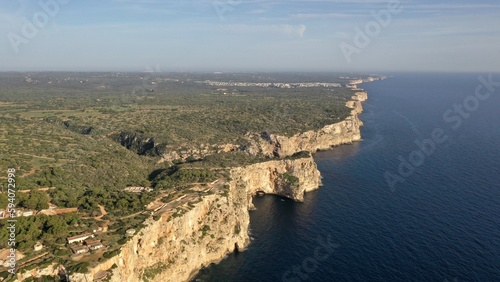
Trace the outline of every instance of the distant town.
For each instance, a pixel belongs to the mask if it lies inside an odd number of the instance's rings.
[[[258,87],[281,88],[297,88],[320,87],[341,87],[341,83],[331,83],[315,82],[293,83],[267,83],[237,82],[224,82],[216,81],[206,80],[202,82],[211,86],[241,87]]]

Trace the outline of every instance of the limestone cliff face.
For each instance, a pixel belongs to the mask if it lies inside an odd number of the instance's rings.
[[[136,132],[119,132],[121,133],[111,134],[110,138],[130,150],[140,155],[155,156],[160,157],[157,163],[170,162],[177,160],[185,161],[189,158],[199,159],[209,155],[225,152],[239,150],[240,146],[233,144],[221,144],[217,145],[211,144],[203,144],[196,146],[187,144],[183,147],[169,146],[165,144],[157,142],[154,137],[146,136],[142,133]]]
[[[118,267],[112,271],[111,282],[161,281],[165,282],[170,281],[175,282],[186,281],[200,268],[221,259],[227,254],[235,250],[244,248],[249,242],[248,232],[249,216],[246,205],[246,198],[238,195],[238,191],[231,191],[227,196],[217,195],[209,195],[202,198],[201,202],[197,203],[188,211],[180,216],[174,217],[166,213],[157,221],[151,219],[146,222],[147,226],[143,229],[121,248],[121,254],[94,268],[90,273],[86,274],[88,280],[91,282],[97,272],[110,269],[115,263]],[[86,281],[84,274],[75,274],[71,276],[71,281]],[[189,209],[186,205],[185,209]]]
[[[351,115],[344,120],[334,124],[327,125],[318,130],[314,130],[298,133],[290,137],[274,134],[270,134],[250,133],[246,136],[250,145],[246,146],[235,144],[202,144],[199,146],[190,146],[188,145],[184,148],[177,148],[155,143],[154,138],[148,138],[136,133],[122,133],[114,138],[124,146],[142,155],[160,156],[159,163],[177,160],[186,160],[189,158],[202,158],[206,156],[223,152],[238,151],[245,151],[250,154],[254,155],[261,154],[268,156],[272,156],[283,157],[290,156],[297,152],[304,151],[315,152],[319,150],[326,150],[332,147],[361,140],[360,128],[363,124],[357,116],[363,111],[361,102],[367,100],[367,93],[356,87],[356,83],[360,83],[364,81],[360,80],[353,82],[353,90],[358,90],[346,106],[352,109]]]
[[[145,227],[121,248],[121,253],[91,269],[88,274],[71,274],[71,281],[81,282],[92,281],[98,272],[103,271],[111,272],[111,282],[131,282],[142,281],[175,282],[186,281],[202,267],[220,260],[226,255],[236,250],[243,250],[249,243],[248,229],[249,225],[249,215],[248,210],[253,208],[251,197],[260,191],[283,196],[302,202],[304,193],[317,188],[320,184],[320,175],[312,156],[301,158],[271,161],[235,168],[231,170],[228,190],[202,197],[200,202],[182,207],[187,211],[179,216],[173,216],[165,212],[158,221],[149,218]],[[116,269],[110,270],[113,264],[117,265]]]
[[[186,281],[202,267],[219,260],[236,249],[243,250],[248,244],[249,210],[253,208],[252,197],[260,192],[283,196],[298,201],[303,201],[304,193],[318,188],[321,184],[320,174],[311,156],[303,158],[274,160],[231,169],[228,193],[204,196],[201,200],[183,214],[175,218],[168,214],[163,214],[160,220],[149,219],[146,227],[123,246],[121,254],[100,264],[85,275],[81,274],[73,274],[70,280],[78,282],[91,281],[96,273],[103,270],[110,270],[113,264],[119,266],[112,271],[111,282],[155,281],[172,282]],[[254,138],[254,143],[247,149],[249,153],[272,155],[283,157],[302,151],[313,152],[360,140],[360,128],[362,124],[357,115],[362,112],[361,102],[367,99],[366,93],[361,91],[356,93],[346,105],[352,109],[351,116],[341,122],[326,126],[321,129],[299,133],[291,137],[276,135]]]
[[[232,180],[232,184],[237,189],[246,191],[246,195],[248,202],[248,207],[253,208],[252,197],[261,192],[267,194],[273,194],[278,195],[292,199],[296,201],[303,201],[304,193],[318,188],[321,184],[320,172],[318,170],[316,164],[313,159],[310,157],[291,160],[287,160],[271,161],[263,163],[259,163],[240,168],[236,168],[231,171]]]
[[[37,268],[29,270],[24,270],[20,271],[17,273],[17,277],[15,281],[23,281],[29,278],[34,277],[50,276],[54,277],[58,277],[61,271],[61,267],[60,267],[55,263],[53,263],[44,268]]]
[[[358,114],[362,112],[362,107],[361,102],[366,100],[367,96],[366,92],[357,92],[352,98],[352,100],[346,103],[346,106],[352,108],[351,115],[343,121],[335,124],[328,125],[318,130],[312,130],[296,134],[290,137],[272,134],[266,135],[261,138],[253,138],[254,142],[252,146],[248,149],[249,152],[255,154],[261,153],[265,155],[283,157],[290,156],[299,151],[304,151],[315,152],[319,150],[326,150],[334,146],[350,143],[361,140],[360,127],[364,124],[358,119]]]
[[[180,160],[184,161],[189,158],[200,159],[206,156],[220,153],[240,150],[240,146],[233,144],[227,144],[213,145],[203,144],[199,147],[195,146],[188,148],[183,149],[166,147],[157,155],[161,157],[158,163],[169,162],[176,160]]]
[[[249,210],[253,208],[252,197],[259,192],[283,196],[298,201],[303,201],[304,193],[318,188],[321,184],[320,175],[313,158],[309,157],[289,158],[264,162],[231,169],[227,190],[208,195],[202,196],[199,202],[182,206],[183,212],[172,215],[164,212],[157,222],[151,218],[146,221],[145,227],[122,246],[120,254],[97,265],[85,274],[71,274],[70,281],[79,282],[93,281],[99,272],[108,271],[111,276],[109,282],[133,282],[140,281],[177,282],[186,281],[202,267],[219,260],[236,249],[241,250],[248,246]],[[361,139],[359,127],[363,124],[357,117],[362,110],[361,102],[367,99],[365,92],[357,92],[346,105],[352,109],[351,116],[341,122],[326,126],[318,130],[299,133],[291,137],[272,135],[252,139],[255,143],[247,149],[249,153],[272,155],[283,157],[302,151],[314,152]],[[232,148],[222,148],[222,150],[232,150]]]

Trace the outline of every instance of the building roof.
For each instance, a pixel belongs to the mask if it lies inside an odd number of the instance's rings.
[[[93,234],[91,233],[86,233],[84,234],[79,235],[70,237],[67,238],[68,241],[75,240],[79,240],[87,238],[91,236],[93,236]]]
[[[85,240],[84,244],[88,246],[93,245],[102,244],[100,240]]]
[[[88,247],[86,246],[75,246],[77,247],[73,247],[71,248],[74,253],[76,253],[83,250],[86,251],[88,251]]]

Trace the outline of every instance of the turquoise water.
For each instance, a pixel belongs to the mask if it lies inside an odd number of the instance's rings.
[[[500,85],[489,97],[485,97],[486,87],[480,88],[481,99],[473,97],[480,83],[476,74],[399,74],[386,80],[362,85],[368,92],[369,100],[364,103],[362,142],[315,154],[315,159],[322,174],[324,186],[318,190],[307,194],[303,204],[273,196],[256,197],[254,201],[257,211],[251,212],[251,235],[254,239],[245,252],[231,255],[220,263],[202,270],[196,279],[202,281],[389,281],[500,281]],[[500,75],[494,75],[493,80],[500,81]]]

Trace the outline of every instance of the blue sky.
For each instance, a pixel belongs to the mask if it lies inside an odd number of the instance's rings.
[[[0,71],[58,70],[79,71],[142,71],[157,65],[161,71],[372,71],[439,71],[500,72],[500,5],[497,0],[481,1],[401,1],[391,13],[387,5],[397,5],[398,0],[309,0],[305,1],[241,0],[180,0],[172,1],[150,0],[13,0],[0,3]],[[373,14],[390,15],[390,20],[377,21]],[[355,42],[360,30],[369,41]],[[366,34],[366,28],[371,28],[372,34]],[[45,9],[40,3],[50,3]]]

